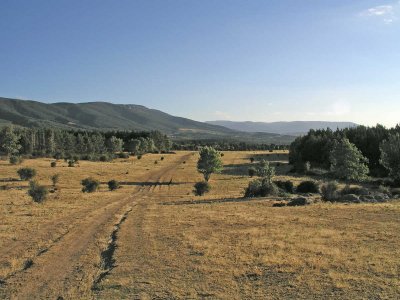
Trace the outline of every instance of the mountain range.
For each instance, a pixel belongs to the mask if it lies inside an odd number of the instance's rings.
[[[333,130],[359,126],[355,123],[351,122],[339,122],[317,121],[303,121],[281,122],[253,122],[249,121],[239,122],[231,121],[220,120],[216,121],[209,121],[205,123],[214,125],[223,126],[230,129],[245,132],[265,132],[286,135],[298,136],[307,133],[311,129],[317,130],[318,129],[324,129],[329,128]]]

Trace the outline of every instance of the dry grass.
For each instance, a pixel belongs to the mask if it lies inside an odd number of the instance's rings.
[[[380,204],[335,204],[319,203],[304,207],[272,207],[274,200],[264,199],[245,201],[240,198],[250,179],[246,175],[250,157],[267,156],[271,161],[279,162],[278,179],[290,179],[298,182],[304,179],[286,176],[285,154],[254,152],[225,152],[223,159],[226,166],[225,173],[211,176],[212,192],[202,197],[195,197],[191,192],[194,183],[202,178],[195,170],[197,155],[185,151],[174,155],[164,155],[166,160],[153,164],[162,155],[146,155],[141,159],[118,160],[112,163],[99,163],[81,162],[80,167],[72,168],[63,167],[50,168],[50,160],[28,160],[23,164],[36,167],[40,181],[50,186],[49,176],[56,172],[61,173],[60,192],[54,194],[43,204],[33,204],[24,190],[13,189],[0,192],[0,205],[2,221],[0,229],[1,246],[0,269],[2,278],[10,278],[11,283],[21,281],[34,286],[29,273],[34,267],[22,272],[24,261],[32,258],[34,265],[47,265],[58,252],[57,246],[80,228],[84,230],[96,221],[99,226],[92,226],[93,238],[82,249],[76,261],[84,274],[74,276],[80,284],[67,281],[59,294],[66,298],[75,298],[80,295],[86,298],[117,299],[188,299],[228,299],[311,298],[397,299],[400,294],[400,202]],[[100,274],[100,253],[107,245],[115,223],[129,207],[132,208],[116,234],[115,267],[91,291],[91,282]],[[99,192],[92,194],[81,194],[79,180],[91,175],[104,182],[114,179],[131,183],[116,192],[107,192],[104,184]],[[14,177],[17,167],[1,162],[2,178]],[[168,183],[172,178],[172,184],[138,186],[140,181]],[[13,187],[27,187],[26,183],[12,182],[7,184]],[[3,292],[15,291],[15,287],[6,285]],[[45,254],[36,257],[42,248],[50,248]],[[105,218],[104,210],[115,210]],[[58,294],[42,291],[41,296]],[[134,193],[133,199],[122,202]]]

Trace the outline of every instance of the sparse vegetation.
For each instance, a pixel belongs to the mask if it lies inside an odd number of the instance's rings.
[[[60,176],[59,174],[55,174],[53,175],[52,175],[50,179],[51,179],[53,187],[54,187],[58,184]]]
[[[15,165],[21,164],[23,160],[20,156],[19,156],[14,155],[10,156],[9,160],[10,164]]]
[[[283,181],[277,180],[279,181],[274,181],[274,184],[279,188],[283,190],[283,191],[291,194],[295,192],[295,188],[293,182],[289,180]]]
[[[265,197],[271,195],[277,195],[279,191],[278,187],[272,182],[266,178],[261,178],[263,179],[255,179],[249,182],[248,186],[245,190],[245,194],[243,195],[247,198],[258,197]]]
[[[338,183],[335,181],[331,181],[322,185],[321,190],[322,195],[322,199],[326,201],[336,201],[339,197],[338,187]]]

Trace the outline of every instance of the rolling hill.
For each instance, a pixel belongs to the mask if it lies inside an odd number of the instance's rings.
[[[247,133],[238,131],[221,126],[195,121],[185,118],[173,116],[158,110],[148,108],[144,106],[131,104],[126,105],[103,102],[75,103],[53,103],[49,104],[36,101],[5,98],[0,98],[0,124],[13,123],[11,124],[27,127],[43,127],[48,126],[67,129],[77,129],[122,130],[158,130],[176,139],[224,139],[267,143],[286,144],[291,142],[295,137],[271,133]]]
[[[287,135],[301,135],[307,133],[311,129],[324,129],[329,128],[333,130],[337,129],[337,128],[341,129],[349,127],[354,127],[358,125],[351,122],[338,122],[316,121],[303,121],[281,122],[249,122],[251,121],[240,122],[228,121],[220,120],[218,121],[211,121],[205,122],[209,124],[223,126],[230,129],[235,130],[246,132],[264,132]]]

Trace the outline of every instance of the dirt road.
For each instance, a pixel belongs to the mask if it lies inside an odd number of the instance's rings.
[[[189,154],[175,157],[173,162],[166,166],[150,172],[143,180],[143,184],[137,186],[132,194],[124,198],[107,202],[93,210],[83,209],[73,216],[69,216],[57,221],[57,225],[63,224],[68,229],[46,249],[42,251],[33,259],[27,262],[24,269],[11,275],[2,283],[0,291],[0,298],[23,299],[63,299],[92,298],[92,291],[96,284],[106,272],[111,258],[107,257],[113,250],[113,240],[120,225],[126,218],[130,218],[129,212],[137,205],[146,201],[153,189],[168,184],[178,166],[188,158]],[[4,244],[0,249],[0,255],[6,251],[14,251],[21,250],[22,245],[15,243],[11,248]],[[43,226],[55,226],[54,221]]]

